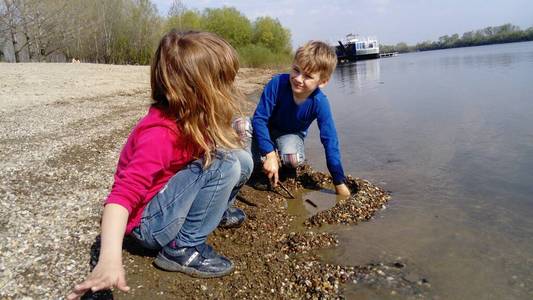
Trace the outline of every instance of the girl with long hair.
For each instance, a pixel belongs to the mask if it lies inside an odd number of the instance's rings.
[[[232,128],[233,115],[238,110],[238,102],[241,96],[234,84],[239,65],[236,51],[224,40],[214,34],[205,32],[193,32],[181,33],[173,31],[163,37],[154,56],[151,68],[151,86],[153,103],[147,114],[132,130],[120,155],[112,189],[105,203],[101,226],[101,248],[98,262],[87,278],[81,283],[76,285],[66,299],[76,299],[89,291],[93,292],[114,287],[128,292],[122,260],[122,243],[125,235],[130,235],[144,247],[160,250],[154,264],[165,270],[182,272],[196,277],[207,278],[223,276],[232,272],[234,266],[230,260],[214,251],[206,242],[207,236],[218,227],[238,227],[245,219],[245,212],[232,206],[236,194],[249,177],[253,168],[252,157],[242,149],[242,140]]]

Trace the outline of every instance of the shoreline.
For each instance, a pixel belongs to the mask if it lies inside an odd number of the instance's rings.
[[[102,203],[110,188],[118,154],[132,126],[145,114],[149,101],[149,84],[148,67],[81,64],[33,64],[2,64],[5,79],[0,94],[0,121],[3,129],[0,136],[0,156],[2,160],[0,194],[0,236],[5,242],[0,247],[0,298],[54,299],[64,296],[75,283],[83,279],[89,271],[90,250],[98,234]],[[215,231],[208,239],[214,248],[234,261],[237,270],[231,275],[217,279],[195,279],[179,273],[164,272],[152,266],[153,253],[139,250],[126,239],[123,253],[130,293],[115,293],[115,298],[142,299],[154,296],[161,299],[184,298],[334,298],[342,296],[343,283],[355,282],[388,287],[403,295],[414,297],[422,294],[427,285],[417,280],[401,280],[405,264],[401,262],[381,263],[364,266],[339,266],[322,263],[317,251],[322,248],[336,246],[338,242],[333,234],[321,231],[319,225],[339,221],[344,224],[353,224],[370,218],[389,198],[388,193],[366,181],[350,177],[351,188],[358,191],[352,197],[309,219],[302,232],[289,231],[293,217],[287,211],[285,198],[278,193],[256,191],[246,185],[241,194],[256,206],[236,201],[249,217],[241,228]],[[287,179],[284,184],[294,193],[309,189],[331,189],[329,176],[306,167],[301,170],[297,179]],[[256,98],[263,86],[271,77],[273,70],[241,69],[236,82],[249,98]],[[253,109],[255,102],[249,101],[245,110]]]

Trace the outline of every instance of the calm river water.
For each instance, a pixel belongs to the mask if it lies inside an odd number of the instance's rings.
[[[372,220],[355,226],[336,226],[329,228],[339,234],[341,246],[324,254],[327,261],[345,264],[365,264],[376,261],[391,262],[400,259],[406,263],[408,270],[428,279],[431,286],[430,297],[442,299],[533,299],[533,42],[528,42],[415,53],[339,66],[325,91],[331,102],[340,139],[346,173],[372,181],[392,192],[392,202]],[[314,125],[307,140],[308,156],[316,169],[326,170],[322,149]],[[378,290],[352,285],[347,287],[347,297],[365,299],[402,298],[382,289]]]

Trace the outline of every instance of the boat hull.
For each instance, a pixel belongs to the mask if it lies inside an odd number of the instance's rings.
[[[366,40],[362,41],[355,39],[350,39],[343,42],[339,41],[335,47],[335,51],[339,62],[349,62],[359,60],[380,58],[379,48],[378,44],[376,40]]]

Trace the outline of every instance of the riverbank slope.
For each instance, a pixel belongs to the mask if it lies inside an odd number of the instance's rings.
[[[0,298],[56,299],[66,294],[75,282],[82,280],[89,271],[89,261],[96,244],[103,201],[110,189],[119,152],[131,128],[146,112],[149,102],[149,68],[145,66],[124,66],[81,64],[30,64],[0,64],[0,159],[0,254]],[[250,203],[238,202],[250,217],[241,229],[216,230],[209,240],[218,250],[236,262],[236,272],[221,279],[197,280],[180,274],[164,272],[152,266],[153,253],[142,251],[129,241],[125,241],[124,261],[131,290],[129,295],[114,293],[116,298],[138,299],[153,298],[171,299],[180,298],[266,298],[337,297],[342,291],[340,283],[367,281],[386,283],[399,276],[403,265],[334,266],[321,263],[313,249],[336,246],[337,241],[333,235],[316,230],[319,225],[332,222],[353,223],[370,218],[390,198],[384,191],[363,180],[351,178],[352,197],[310,219],[302,232],[289,232],[292,217],[286,211],[286,199],[280,191],[261,192],[245,187],[241,195]],[[274,71],[254,69],[241,69],[237,81],[244,93],[255,99]],[[288,179],[285,183],[294,194],[306,187],[312,189],[331,188],[329,176],[304,168],[296,179]],[[420,294],[419,288],[397,280],[392,287],[408,295]],[[247,111],[253,110],[254,101],[246,103]]]

